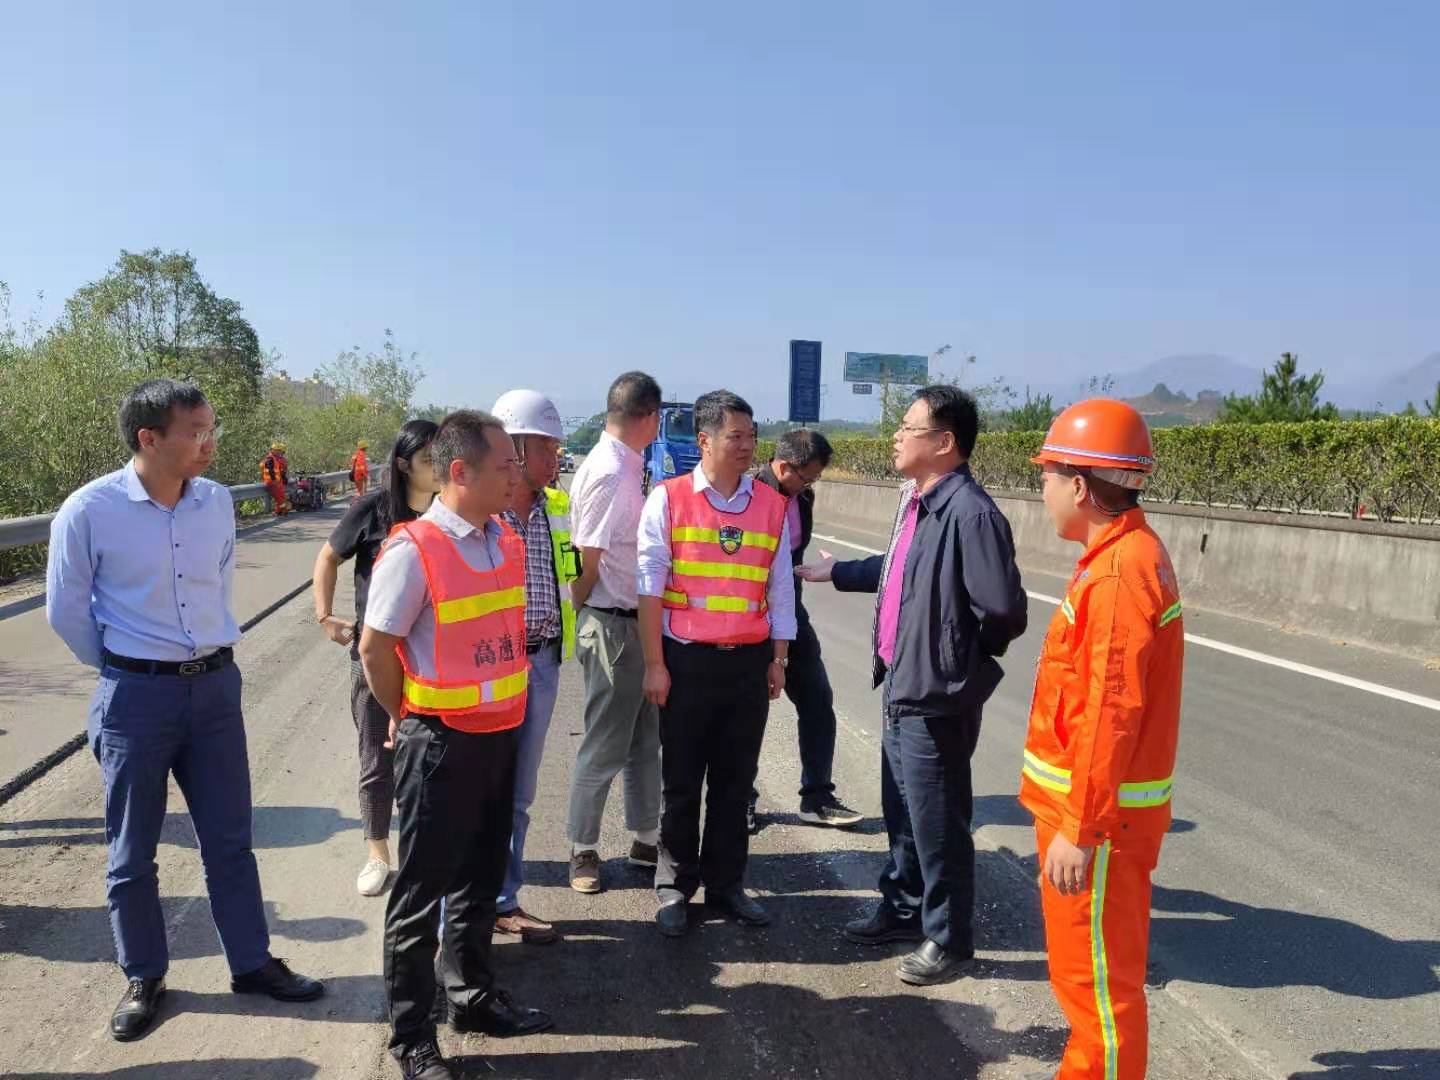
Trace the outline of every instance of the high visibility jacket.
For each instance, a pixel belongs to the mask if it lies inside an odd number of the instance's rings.
[[[703,492],[695,491],[693,472],[665,481],[671,545],[671,570],[663,595],[663,606],[670,611],[670,630],[681,639],[712,644],[752,644],[770,638],[766,595],[770,572],[780,542],[787,508],[786,500],[767,485],[754,483],[746,510],[736,515],[717,511]]]
[[[477,571],[469,566],[451,538],[431,521],[421,519],[397,525],[394,530],[407,533],[419,552],[429,591],[435,625],[434,678],[422,676],[411,667],[402,648],[396,646],[405,670],[401,715],[416,713],[438,716],[449,726],[468,732],[494,732],[519,726],[524,720],[529,665],[525,647],[524,541],[502,522],[501,552],[504,561],[499,570]]]
[[[350,460],[350,468],[357,474],[364,474],[368,475],[368,459],[364,450],[357,450],[352,456]]]
[[[271,452],[260,463],[262,482],[266,484],[288,483],[288,464],[284,455],[277,452]]]
[[[1022,771],[1020,801],[1039,819],[1081,846],[1095,846],[1107,840],[1158,839],[1168,830],[1180,712],[1185,630],[1177,582],[1168,552],[1138,507],[1119,516],[1087,548],[1045,636],[1037,673]]]
[[[576,614],[571,598],[569,585],[580,576],[580,554],[572,544],[570,518],[570,501],[568,493],[558,488],[545,488],[545,511],[548,523],[562,618],[562,658],[569,658],[574,653]]]

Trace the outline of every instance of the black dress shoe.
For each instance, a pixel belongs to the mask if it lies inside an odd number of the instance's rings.
[[[766,909],[746,894],[743,888],[738,885],[717,894],[707,893],[705,899],[705,906],[726,912],[743,925],[758,927],[768,926],[772,920]]]
[[[486,994],[478,1001],[463,1009],[451,1007],[451,1028],[458,1033],[474,1032],[502,1038],[534,1034],[553,1027],[553,1019],[547,1014],[534,1008],[517,1008],[505,991],[496,990]]]
[[[970,970],[974,965],[973,955],[959,955],[947,952],[928,938],[917,950],[902,957],[897,968],[898,977],[907,984],[921,986],[937,984]]]
[[[657,926],[661,934],[668,937],[680,937],[685,935],[689,928],[688,905],[683,899],[662,904],[657,910],[656,919]]]
[[[292,972],[283,960],[272,957],[261,967],[251,972],[232,977],[231,988],[233,992],[263,994],[280,1001],[293,1002],[311,1001],[324,995],[324,986],[320,981]]]
[[[407,1048],[399,1059],[402,1075],[407,1080],[454,1080],[456,1074],[441,1055],[435,1041],[429,1040]]]
[[[130,978],[126,991],[112,1014],[110,1029],[112,1036],[119,1041],[129,1041],[137,1038],[147,1031],[158,1013],[159,1000],[166,990],[163,978]]]
[[[920,942],[925,940],[918,916],[902,919],[888,903],[881,903],[868,919],[857,920],[847,923],[844,929],[844,936],[854,942],[867,945],[879,945],[894,942]]]

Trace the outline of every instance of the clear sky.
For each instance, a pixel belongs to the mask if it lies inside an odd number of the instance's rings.
[[[102,274],[122,248],[189,248],[216,290],[235,299],[292,373],[306,373],[347,345],[378,346],[385,326],[423,358],[422,400],[485,406],[507,386],[529,384],[553,394],[566,414],[594,412],[612,375],[640,366],[678,396],[725,384],[750,398],[762,417],[783,415],[788,339],[824,341],[828,417],[864,414],[838,376],[844,350],[930,352],[943,343],[980,357],[979,375],[1048,382],[1131,368],[1173,353],[1220,353],[1259,367],[1287,348],[1339,378],[1411,366],[1440,346],[1440,6],[1432,2],[1146,3],[665,2],[84,4],[27,0],[0,12],[0,267],[19,308],[52,316],[72,289]]]

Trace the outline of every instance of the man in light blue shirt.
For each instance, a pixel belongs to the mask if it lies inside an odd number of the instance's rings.
[[[81,662],[100,671],[88,718],[89,742],[104,775],[106,832],[108,840],[107,899],[118,958],[129,984],[111,1019],[111,1034],[121,1042],[139,1037],[150,1027],[165,989],[168,950],[155,856],[165,815],[168,779],[173,772],[188,805],[205,869],[212,914],[232,976],[231,990],[289,1001],[311,1000],[323,994],[323,984],[290,971],[282,961],[271,957],[258,873],[251,845],[251,793],[241,701],[241,677],[231,650],[241,635],[230,609],[235,550],[234,506],[227,488],[203,478],[221,431],[201,390],[190,384],[161,379],[143,382],[126,396],[119,409],[120,431],[133,456],[129,464],[80,488],[65,501],[52,524],[48,558],[46,610],[49,623]]]

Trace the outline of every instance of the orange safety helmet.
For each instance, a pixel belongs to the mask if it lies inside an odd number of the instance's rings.
[[[1148,426],[1138,411],[1123,401],[1096,397],[1070,405],[1053,420],[1039,454],[1030,460],[1036,464],[1054,463],[1086,469],[1099,479],[1130,489],[1140,489],[1154,468],[1153,448]]]

